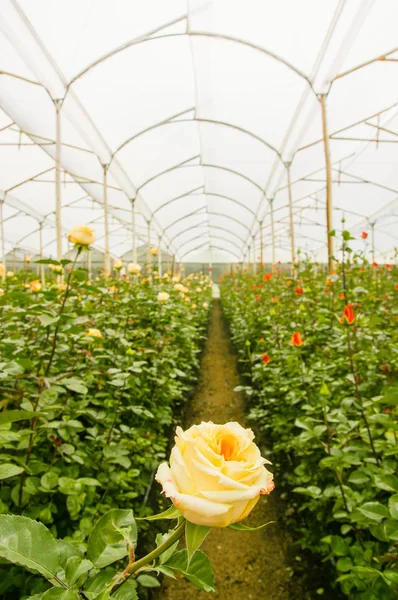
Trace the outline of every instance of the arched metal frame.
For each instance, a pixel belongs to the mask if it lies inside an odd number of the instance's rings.
[[[265,54],[270,58],[276,60],[306,81],[312,93],[316,94],[311,79],[287,61],[279,56],[263,47],[241,39],[237,37],[198,31],[193,31],[189,30],[189,24],[186,32],[180,33],[160,34],[165,28],[183,21],[189,22],[187,13],[180,17],[144,35],[129,41],[121,46],[104,55],[89,65],[66,84],[66,93],[62,100],[63,101],[68,93],[73,83],[96,66],[120,52],[138,44],[153,40],[157,40],[170,37],[183,36],[212,38],[243,45]],[[336,75],[332,81],[327,93],[322,95],[325,99],[330,90],[331,86],[335,81],[379,60],[386,60],[386,57],[397,51],[395,47],[393,50],[386,54],[361,64],[345,72]],[[269,146],[266,141],[247,131],[228,123],[221,122],[203,119],[202,121],[234,128],[253,137],[278,153],[279,160],[281,156],[277,150]],[[249,241],[256,236],[255,229],[258,224],[261,230],[263,221],[258,218],[260,208],[257,212],[251,211],[255,217],[252,227],[248,228],[249,234]],[[46,87],[39,82],[5,72],[0,72],[0,74],[19,78],[31,84],[41,86],[49,93]],[[184,119],[179,121],[167,121],[161,125],[181,122],[200,122],[200,120],[194,118],[193,120]],[[116,153],[130,141],[126,140],[112,155],[111,161],[113,160]],[[331,190],[331,178],[327,176],[326,187],[326,191]],[[326,203],[328,212],[331,208],[330,199],[327,195]],[[241,177],[246,177],[241,173],[224,168]],[[324,132],[323,141],[333,137]],[[215,168],[223,168],[215,165],[199,165]],[[251,210],[238,201],[234,201],[246,209]],[[327,152],[325,147],[325,154],[326,166],[328,161]],[[248,181],[260,188],[254,181],[247,178]],[[163,206],[160,206],[156,211],[160,211]],[[132,137],[134,138],[143,133],[142,132]],[[166,231],[162,230],[162,237]],[[364,183],[372,183],[365,180]],[[150,127],[147,131],[155,127]],[[265,197],[264,189],[262,191]],[[193,159],[188,159],[186,162]]]

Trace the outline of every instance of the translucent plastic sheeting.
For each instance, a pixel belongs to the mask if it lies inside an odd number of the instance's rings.
[[[4,200],[4,251],[19,246],[29,251],[38,249],[41,223],[45,253],[56,256],[56,102],[60,107],[61,221],[58,227],[63,239],[63,253],[67,252],[67,231],[76,223],[92,223],[97,233],[96,248],[105,250],[107,217],[110,252],[119,257],[130,251],[133,243],[159,245],[180,260],[207,263],[262,259],[289,261],[299,248],[318,260],[327,261],[326,189],[329,185],[332,227],[340,231],[342,223],[355,234],[372,231],[372,243],[359,241],[354,246],[390,260],[398,241],[398,172],[396,168],[398,135],[398,44],[396,36],[397,0],[213,0],[149,0],[140,3],[129,0],[0,0],[0,200]],[[331,178],[327,181],[324,135],[329,139]],[[108,217],[104,212],[104,168],[107,176]],[[321,98],[326,108],[322,119]],[[137,209],[133,222],[132,205]]]

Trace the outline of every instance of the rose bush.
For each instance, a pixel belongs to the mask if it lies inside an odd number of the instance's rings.
[[[178,426],[175,439],[175,445],[171,452],[170,465],[163,463],[159,466],[155,479],[162,484],[164,493],[187,520],[198,525],[224,527],[245,519],[254,507],[262,494],[268,494],[274,489],[273,476],[263,465],[271,463],[262,457],[258,448],[253,442],[254,434],[250,429],[245,429],[238,423],[233,422],[223,425],[218,425],[211,423],[202,423],[184,431]]]
[[[0,298],[0,479],[0,513],[16,514],[41,521],[61,540],[67,540],[78,550],[84,548],[96,522],[109,510],[134,510],[140,518],[151,513],[148,500],[156,467],[165,457],[171,429],[196,380],[200,351],[205,335],[208,311],[201,306],[199,299],[209,299],[211,291],[207,279],[198,275],[191,279],[205,288],[201,295],[191,292],[199,308],[193,309],[173,290],[170,274],[159,280],[155,270],[147,277],[105,277],[99,274],[90,283],[82,254],[74,269],[70,269],[70,286],[56,284],[55,275],[48,274],[44,286],[32,293],[29,283],[37,278],[35,264],[3,282],[4,293]],[[46,588],[39,579],[15,566],[0,564],[0,595],[12,598],[42,593]],[[61,262],[46,260],[45,267],[52,265],[61,271],[73,265],[67,259]],[[157,299],[158,292],[169,294],[169,302],[160,304]]]
[[[265,444],[284,498],[286,526],[293,532],[302,549],[313,553],[311,564],[318,558],[330,566],[332,586],[340,588],[350,598],[357,600],[393,600],[397,592],[398,492],[398,434],[397,413],[398,391],[398,315],[397,268],[369,263],[361,253],[355,254],[349,249],[350,233],[343,230],[341,246],[341,259],[332,275],[308,260],[296,265],[294,277],[288,267],[274,266],[273,273],[260,269],[255,273],[237,269],[221,281],[221,297],[245,381],[244,389],[251,407],[250,418],[255,425],[260,445]],[[302,293],[295,292],[300,285]]]

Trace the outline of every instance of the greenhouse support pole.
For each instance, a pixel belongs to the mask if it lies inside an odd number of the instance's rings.
[[[136,216],[135,199],[131,199],[132,207],[132,262],[136,264],[137,262],[137,247],[136,226]]]
[[[292,275],[294,275],[295,269],[295,237],[294,233],[293,210],[292,192],[291,179],[291,172],[290,170],[291,166],[291,162],[285,163],[287,175],[288,190],[289,206],[289,219],[290,231],[291,253],[291,261],[292,265],[291,269]]]
[[[43,222],[40,222],[39,227],[39,246],[40,260],[43,260]],[[40,276],[43,289],[45,286],[45,266],[44,264],[40,264]]]
[[[61,192],[61,112],[62,100],[58,99],[54,101],[56,116],[56,128],[55,151],[55,185],[56,199],[55,214],[56,222],[57,252],[57,259],[58,261],[62,260],[62,215]]]
[[[260,221],[260,261],[261,265],[263,265],[264,253],[263,231],[263,221]]]
[[[272,255],[272,270],[273,274],[275,272],[276,256],[275,239],[274,218],[274,199],[272,199],[274,198],[270,199],[270,206],[271,228],[271,233]]]
[[[249,245],[247,249],[247,255],[246,253],[247,261],[247,271],[250,272],[251,268],[251,245]]]
[[[254,235],[253,238],[253,246],[252,250],[253,254],[253,258],[252,271],[255,276],[257,268],[256,246],[255,237]]]
[[[151,269],[152,263],[151,256],[152,258],[151,251],[151,220],[148,220],[147,223],[147,258],[146,256],[147,270],[150,271]]]
[[[4,267],[4,271],[2,275],[2,280],[4,281],[6,277],[6,262],[5,243],[4,232],[3,211],[3,205],[4,201],[2,199],[0,202],[0,215],[1,237],[1,261]]]
[[[371,245],[372,263],[376,262],[375,261],[375,222],[371,223]]]
[[[328,261],[329,273],[334,272],[333,247],[333,236],[329,235],[333,228],[332,209],[332,179],[331,164],[329,140],[327,121],[327,108],[326,104],[327,100],[327,94],[321,94],[319,97],[321,105],[322,117],[323,140],[324,144],[326,179],[326,212],[327,234]]]
[[[107,175],[108,165],[103,164],[103,198],[104,220],[104,271],[105,275],[110,275],[110,260],[109,237],[109,225],[108,202],[108,192]]]
[[[158,276],[161,277],[162,275],[162,252],[161,247],[162,237],[163,236],[159,235],[158,240]]]
[[[91,282],[92,278],[92,254],[90,248],[87,253],[87,259],[88,277],[88,281]]]
[[[175,254],[173,254],[172,259],[172,266],[171,271],[172,269],[172,276],[174,276],[175,272]]]

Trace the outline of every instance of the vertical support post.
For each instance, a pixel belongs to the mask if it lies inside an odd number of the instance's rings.
[[[137,262],[137,246],[136,225],[136,217],[135,198],[131,200],[132,206],[132,262],[136,264]]]
[[[92,280],[92,252],[90,248],[87,252],[87,261],[88,277],[88,281],[91,282]]]
[[[276,255],[275,238],[274,217],[274,198],[270,198],[269,203],[270,201],[270,206],[271,228],[271,235],[272,255],[272,273],[275,273]]]
[[[260,221],[259,226],[260,224],[260,231],[259,229],[260,235],[260,260],[262,266],[264,262],[264,250],[263,231],[263,221]]]
[[[170,271],[170,249],[169,247],[165,248],[167,249],[167,255],[166,262],[167,272]]]
[[[55,210],[56,226],[57,248],[57,260],[60,261],[63,255],[62,248],[62,214],[61,191],[61,114],[62,100],[58,99],[54,101],[56,116],[56,128],[55,151],[55,183],[56,201]]]
[[[158,276],[161,277],[162,277],[162,252],[161,247],[162,237],[163,236],[159,235],[158,240]]]
[[[290,169],[292,164],[289,162],[285,164],[287,175],[288,190],[289,206],[289,219],[290,231],[291,253],[291,261],[292,265],[291,270],[292,275],[294,275],[295,270],[294,266],[295,262],[295,238],[293,216],[293,205],[292,196],[291,177],[291,173]]]
[[[327,234],[328,264],[330,274],[334,271],[333,248],[333,237],[328,234],[333,229],[332,208],[332,181],[331,162],[329,140],[327,121],[327,109],[326,105],[327,99],[327,94],[321,94],[319,98],[321,106],[324,149],[326,177],[326,212]]]
[[[1,279],[5,280],[6,276],[6,261],[5,244],[4,231],[3,210],[3,205],[4,201],[2,199],[0,202],[0,217],[1,239],[1,261],[4,266],[4,272]]]
[[[249,245],[247,251],[247,271],[250,272],[251,268],[252,264],[251,266],[251,245]]]
[[[257,264],[256,249],[256,240],[254,235],[253,238],[253,248],[252,246],[253,258],[252,271],[255,276],[256,273]]]
[[[372,263],[376,262],[375,261],[375,222],[374,222],[372,223],[371,224],[371,245]]]
[[[110,265],[110,259],[109,236],[109,224],[108,201],[108,192],[107,175],[108,165],[103,164],[103,198],[104,220],[104,271],[105,275],[109,275],[111,270]]]
[[[172,276],[174,276],[175,272],[175,254],[173,254],[172,259]]]
[[[147,261],[146,259],[147,266],[147,270],[150,271],[151,269],[152,264],[151,245],[151,220],[147,220]]]
[[[43,222],[39,222],[39,246],[40,260],[43,260],[44,256],[43,255]],[[44,264],[40,264],[40,275],[42,286],[43,290],[45,286],[45,266]]]

